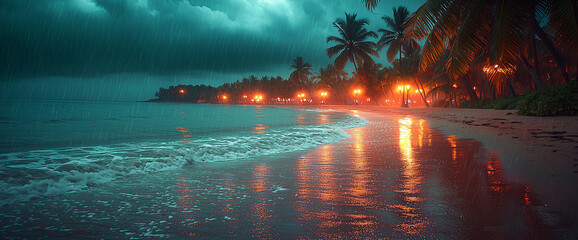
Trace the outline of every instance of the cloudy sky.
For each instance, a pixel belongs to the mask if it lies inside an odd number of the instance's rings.
[[[331,23],[346,12],[355,13],[370,20],[370,31],[384,27],[381,16],[392,15],[392,8],[401,5],[405,6],[413,12],[426,0],[384,1],[373,13],[366,10],[360,0],[0,0],[0,93],[5,97],[69,99],[146,100],[154,97],[154,93],[158,88],[176,84],[206,84],[216,86],[252,75],[289,77],[291,60],[302,55],[316,70],[331,62],[324,50],[331,45],[326,43],[327,36],[337,34]],[[384,57],[376,61],[385,63]]]

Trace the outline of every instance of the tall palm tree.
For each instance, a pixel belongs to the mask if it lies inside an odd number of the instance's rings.
[[[369,31],[364,27],[369,24],[367,19],[356,19],[357,14],[349,14],[345,13],[346,17],[345,19],[339,18],[332,24],[339,30],[339,36],[330,36],[327,38],[327,42],[336,42],[336,45],[327,49],[327,53],[330,58],[337,55],[334,64],[336,70],[341,71],[343,70],[347,62],[352,62],[357,73],[358,71],[358,67],[365,63],[373,64],[374,62],[371,56],[378,56],[376,43],[368,40],[371,38],[377,38],[377,34],[373,31]],[[370,86],[368,79],[361,78],[362,83],[366,86]]]
[[[308,77],[308,76],[312,74],[311,69],[312,71],[312,66],[309,62],[304,62],[303,57],[299,56],[295,59],[294,59],[292,64],[289,69],[295,69],[290,75],[290,76],[289,80],[295,84],[295,85],[303,87],[308,91],[310,97],[313,97],[310,87],[311,83]]]
[[[397,54],[399,53],[399,59],[403,58],[402,57],[402,49],[408,52],[404,55],[408,55],[412,52],[420,49],[419,45],[415,39],[406,32],[406,22],[410,15],[410,14],[406,7],[401,6],[397,8],[393,8],[393,17],[387,16],[382,17],[386,24],[387,28],[378,30],[382,35],[378,42],[378,47],[380,49],[387,45],[388,46],[387,53],[387,58],[389,62],[392,62]]]
[[[338,55],[334,62],[335,69],[339,71],[344,69],[347,62],[351,62],[354,64],[355,70],[365,62],[373,63],[374,62],[371,56],[378,56],[376,43],[368,40],[370,38],[377,38],[377,34],[373,31],[369,31],[364,27],[368,24],[368,20],[364,18],[356,20],[357,14],[349,14],[345,13],[346,17],[345,19],[337,18],[333,25],[339,32],[339,36],[330,36],[327,38],[327,42],[336,42],[336,45],[327,49],[327,54],[330,58],[336,55]]]

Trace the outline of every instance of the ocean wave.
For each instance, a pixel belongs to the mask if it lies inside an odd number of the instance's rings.
[[[270,129],[260,134],[250,134],[231,136],[208,137],[186,141],[164,142],[148,142],[112,145],[55,149],[3,154],[0,155],[0,200],[0,206],[17,201],[22,201],[41,196],[59,194],[81,190],[89,186],[109,182],[122,177],[138,174],[144,174],[181,168],[189,164],[200,162],[226,162],[305,150],[345,139],[349,137],[342,129],[362,126],[366,124],[365,120],[349,115],[343,115],[338,120],[328,124],[315,126],[298,126]]]

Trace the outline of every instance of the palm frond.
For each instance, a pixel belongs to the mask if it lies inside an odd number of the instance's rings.
[[[365,3],[367,10],[368,8],[371,12],[372,11],[376,8],[380,1],[381,0],[362,0],[363,3]]]
[[[327,49],[327,54],[330,58],[339,53],[347,46],[340,44],[338,45],[336,45]]]
[[[444,55],[449,47],[449,40],[455,37],[460,26],[461,12],[466,10],[464,6],[465,2],[464,0],[454,0],[450,6],[446,6],[447,11],[442,12],[433,26],[427,37],[422,50],[422,59],[420,65],[420,70],[424,71],[438,62],[441,56]],[[410,31],[410,35],[415,35],[415,32]],[[427,5],[431,0],[426,3]],[[414,15],[415,18],[418,15]],[[411,21],[411,19],[407,21]]]
[[[578,49],[578,8],[577,4],[575,0],[550,0],[550,5],[549,3],[548,8],[550,15],[550,19],[549,24],[556,32],[559,37],[557,37],[557,42],[561,47],[574,50]]]
[[[498,1],[494,10],[494,23],[491,35],[489,50],[489,57],[490,63],[510,68],[515,66],[521,49],[521,43],[524,41],[525,31],[530,24],[525,20],[529,17],[525,15],[528,11],[523,11],[523,7],[510,0],[498,0]]]
[[[398,41],[393,41],[391,42],[390,42],[386,55],[389,62],[393,62],[393,61],[398,54],[400,50],[401,46],[401,43]]]
[[[336,36],[329,36],[327,39],[327,43],[332,42],[338,42],[340,44],[346,45],[347,43],[347,41],[343,39]]]
[[[429,0],[421,6],[407,21],[406,24],[408,31],[412,37],[419,39],[424,39],[431,32],[438,21],[448,8],[452,5],[455,0]]]
[[[469,9],[467,13],[450,51],[446,65],[446,69],[449,76],[455,79],[467,73],[476,60],[478,55],[483,51],[487,45],[488,39],[490,32],[490,24],[485,20],[492,10],[492,6],[487,4],[486,1],[473,1],[468,8]]]
[[[337,71],[339,71],[343,70],[346,64],[349,59],[349,51],[348,49],[344,49],[338,56],[335,60],[334,62],[334,66]]]

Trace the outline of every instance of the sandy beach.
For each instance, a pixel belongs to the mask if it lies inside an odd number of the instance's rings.
[[[330,123],[342,112],[364,119],[367,123],[359,127],[334,129],[344,135],[341,140],[301,150],[267,155],[253,155],[245,158],[191,163],[173,170],[134,175],[63,194],[36,198],[7,205],[0,217],[0,236],[7,239],[41,238],[54,239],[114,239],[137,238],[180,239],[186,237],[205,239],[338,239],[575,239],[578,234],[578,219],[575,164],[576,136],[575,117],[539,118],[521,117],[510,111],[447,109],[407,109],[373,106],[287,106],[316,111],[301,111],[287,118],[300,123]],[[277,110],[261,106],[245,106],[260,118],[279,117]],[[258,138],[278,130],[266,126],[255,125],[259,132],[250,133]],[[317,135],[326,139],[328,131]],[[255,146],[270,146],[263,142]],[[313,140],[303,137],[304,142]]]
[[[578,117],[574,116],[541,117],[521,116],[517,115],[515,110],[467,109],[441,108],[410,108],[371,106],[318,106],[319,108],[343,111],[377,114],[385,116],[409,116],[426,120],[431,127],[440,130],[444,135],[455,136],[461,139],[473,139],[480,142],[484,148],[497,152],[502,160],[505,179],[514,182],[529,184],[535,193],[544,201],[544,205],[553,213],[559,213],[567,217],[578,214],[578,205],[576,201],[578,194]],[[577,226],[575,221],[572,226]]]

